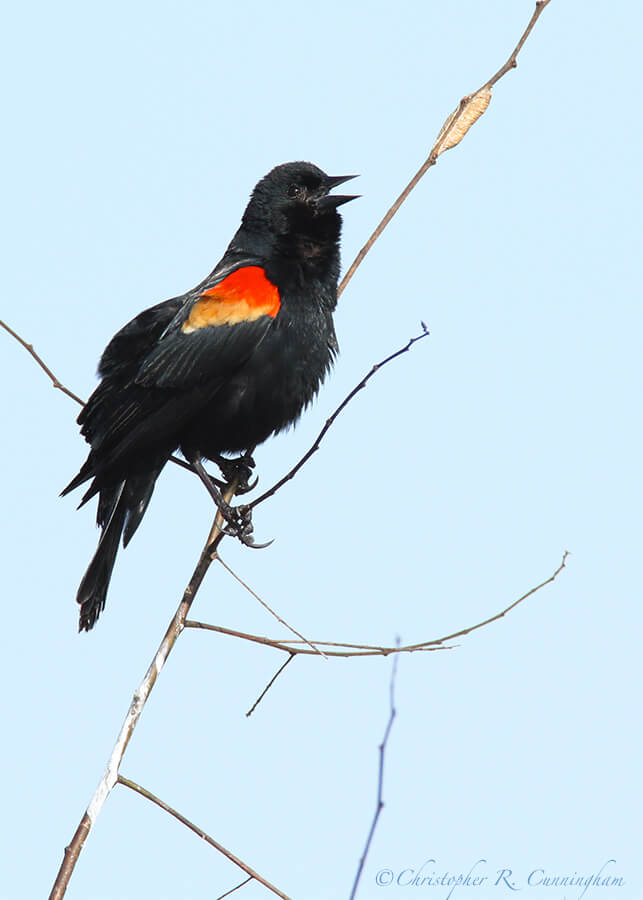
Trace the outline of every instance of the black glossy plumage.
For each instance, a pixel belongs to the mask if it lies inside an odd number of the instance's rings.
[[[351,197],[329,196],[329,191],[347,178],[329,176],[310,163],[296,162],[276,167],[256,185],[239,229],[215,270],[190,292],[145,310],[114,336],[103,353],[98,370],[101,381],[78,418],[82,433],[91,447],[88,459],[62,494],[92,480],[80,504],[99,494],[97,521],[102,530],[98,548],[79,587],[80,629],[90,630],[102,611],[120,539],[127,545],[147,508],[157,478],[169,457],[178,447],[189,461],[250,449],[293,423],[316,394],[338,351],[332,316],[336,304],[341,220],[336,208]],[[277,313],[256,314],[233,324],[210,324],[187,330],[188,318],[204,293],[245,267],[259,267],[280,295]]]

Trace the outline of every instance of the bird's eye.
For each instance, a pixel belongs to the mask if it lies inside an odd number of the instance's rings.
[[[304,192],[304,187],[301,185],[296,183],[292,183],[288,186],[287,193],[290,198],[296,198],[302,196]]]

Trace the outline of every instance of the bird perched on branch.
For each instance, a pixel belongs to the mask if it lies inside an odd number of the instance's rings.
[[[242,453],[240,472],[248,473],[253,449],[271,435],[293,425],[316,394],[330,368],[338,349],[333,323],[339,268],[340,217],[337,208],[355,197],[329,194],[332,189],[355,176],[329,176],[311,163],[295,162],[275,167],[255,186],[238,230],[214,271],[191,291],[145,310],[114,336],[103,353],[98,370],[101,381],[77,419],[91,449],[84,465],[62,493],[66,494],[91,479],[80,506],[98,494],[97,523],[102,530],[97,550],[77,591],[80,608],[79,630],[91,630],[103,608],[121,536],[125,547],[137,529],[149,503],[157,477],[177,447],[216,500],[233,533],[252,546],[251,525],[228,506],[201,462],[203,458],[217,462],[225,473],[230,462],[222,453]]]

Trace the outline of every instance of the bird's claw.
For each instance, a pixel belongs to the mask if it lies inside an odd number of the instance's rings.
[[[250,478],[256,462],[248,452],[242,456],[230,459],[230,458],[219,456],[214,460],[219,467],[224,477],[226,484],[224,485],[219,481],[214,479],[217,484],[222,488],[236,481],[237,485],[235,491],[235,495],[242,495],[254,489],[258,483],[258,476],[250,483]]]
[[[236,537],[246,546],[256,549],[262,549],[267,547],[274,542],[271,540],[264,543],[256,543],[252,534],[254,528],[252,522],[252,510],[247,506],[243,505],[235,507],[226,504],[225,508],[220,508],[221,513],[227,524],[222,528],[222,532],[229,536]]]
[[[235,491],[235,495],[241,495],[249,492],[253,490],[257,485],[259,481],[259,477],[255,476],[251,483],[247,479],[243,482],[240,482],[237,487]]]
[[[225,499],[222,492],[231,487],[231,482],[223,485],[206,471],[199,457],[195,457],[191,462],[192,467],[207,489],[213,499],[224,522],[220,526],[220,533],[237,538],[246,546],[257,549],[268,547],[272,542],[258,543],[253,539],[252,510],[252,505],[231,506]],[[232,460],[219,457],[214,460],[221,466],[224,476],[237,484],[235,493],[246,492],[256,486],[258,478],[251,484],[247,483],[252,468],[255,464],[249,452],[242,457]],[[243,482],[240,490],[238,485],[240,478]]]

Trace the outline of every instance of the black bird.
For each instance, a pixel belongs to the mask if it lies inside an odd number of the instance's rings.
[[[101,381],[77,419],[91,448],[86,462],[62,493],[66,494],[91,479],[80,506],[98,493],[97,523],[102,530],[98,547],[77,592],[80,609],[79,630],[91,630],[103,609],[120,539],[127,546],[147,509],[157,477],[177,447],[220,502],[221,498],[202,465],[203,457],[224,464],[222,453],[249,453],[265,439],[295,423],[324,380],[338,350],[333,320],[340,263],[339,248],[341,221],[337,208],[355,197],[329,194],[330,190],[355,176],[329,176],[310,162],[292,162],[275,167],[255,186],[238,230],[214,271],[191,291],[143,311],[114,336],[103,353],[98,370]],[[251,544],[247,531],[236,522],[238,535]]]

